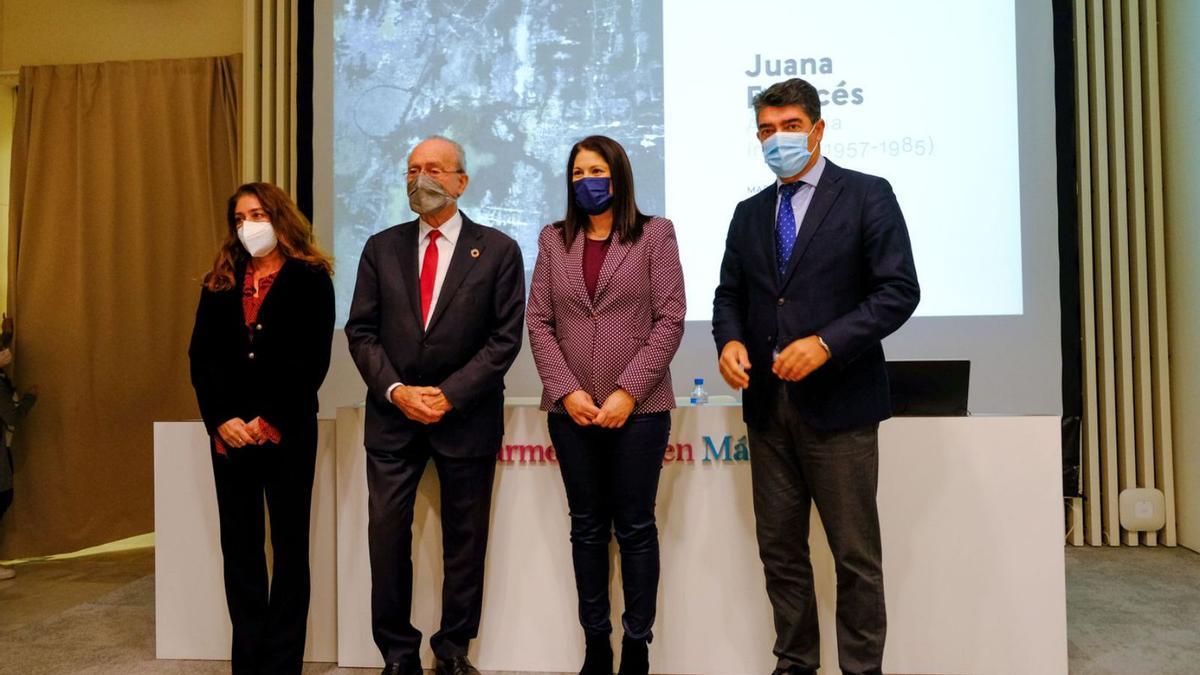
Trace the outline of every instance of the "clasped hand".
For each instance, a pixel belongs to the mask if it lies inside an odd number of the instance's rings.
[[[607,397],[602,406],[597,407],[590,394],[582,390],[577,390],[564,397],[562,402],[572,420],[579,426],[595,426],[608,429],[617,429],[625,424],[636,403],[632,395],[623,389],[618,389]]]
[[[256,417],[248,423],[239,418],[232,418],[218,427],[218,434],[228,447],[239,448],[249,445],[261,445],[268,441],[265,432],[262,428],[262,417]]]
[[[450,411],[453,407],[440,388],[434,387],[406,386],[401,385],[393,389],[391,395],[391,402],[398,407],[405,416],[419,423],[428,425],[440,421],[445,414]]]
[[[817,336],[813,335],[792,342],[777,355],[772,366],[772,371],[779,379],[790,382],[796,382],[802,380],[827,363],[830,355]],[[719,370],[724,380],[732,389],[743,389],[749,386],[749,372],[751,365],[745,345],[738,341],[730,341],[723,347],[719,360]]]

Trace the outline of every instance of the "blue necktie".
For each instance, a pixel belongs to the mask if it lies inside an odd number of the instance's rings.
[[[792,253],[797,234],[797,224],[791,201],[793,197],[804,183],[800,181],[781,185],[778,190],[779,200],[776,228],[776,248],[779,277],[782,282],[786,272],[788,262]]]

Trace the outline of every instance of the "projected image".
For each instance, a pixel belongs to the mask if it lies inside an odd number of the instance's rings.
[[[404,174],[406,154],[422,137],[441,133],[461,142],[467,150],[471,183],[460,205],[467,215],[515,237],[531,273],[540,227],[564,215],[565,161],[571,143],[596,132],[616,138],[631,155],[641,209],[673,219],[678,233],[691,321],[709,321],[730,216],[737,203],[775,181],[762,160],[750,101],[755,93],[787,77],[804,77],[821,91],[825,157],[843,167],[885,177],[893,187],[909,228],[923,293],[917,316],[971,317],[1024,314],[1023,269],[1015,0],[948,3],[943,0],[845,0],[835,3],[771,0],[478,0],[343,0],[334,15],[334,223],[339,317],[346,317],[360,249],[368,235],[414,217],[407,207]],[[1053,227],[1053,222],[1030,223],[1027,228]]]
[[[584,136],[600,132],[622,142],[633,163],[640,205],[645,212],[663,214],[662,1],[610,0],[587,3],[587,12],[570,0],[488,0],[467,3],[432,0],[385,0],[372,2],[347,1],[338,8],[334,28],[334,251],[341,271],[336,278],[340,326],[346,320],[361,246],[372,233],[416,217],[408,208],[405,182],[406,154],[422,138],[436,133],[458,140],[466,148],[470,185],[459,206],[473,220],[502,230],[518,241],[524,254],[527,275],[532,272],[540,227],[563,216],[565,208],[565,164],[570,145]]]

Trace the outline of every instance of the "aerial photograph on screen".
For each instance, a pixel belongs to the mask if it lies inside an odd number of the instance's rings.
[[[602,0],[583,4],[566,0],[485,0],[477,2],[429,0],[347,1],[338,5],[334,28],[334,207],[339,325],[345,322],[361,247],[372,233],[416,217],[408,208],[405,180],[407,154],[420,139],[435,134],[448,136],[465,146],[470,183],[459,207],[473,220],[506,232],[521,244],[528,276],[536,258],[538,233],[544,224],[561,218],[565,210],[567,154],[574,141],[597,132],[618,140],[631,156],[641,209],[648,213],[663,213],[662,5],[660,0]]]

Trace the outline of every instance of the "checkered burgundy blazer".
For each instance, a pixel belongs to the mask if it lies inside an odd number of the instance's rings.
[[[673,223],[665,218],[653,217],[645,225],[641,237],[634,243],[622,243],[614,237],[598,276],[594,301],[589,298],[583,275],[584,233],[580,233],[567,251],[560,230],[552,224],[544,227],[539,236],[539,251],[531,283],[526,318],[535,363],[544,386],[540,409],[553,412],[565,412],[560,399],[579,389],[589,392],[599,406],[616,389],[623,388],[637,400],[632,415],[674,409],[675,399],[668,367],[681,341],[686,307],[684,282]]]

